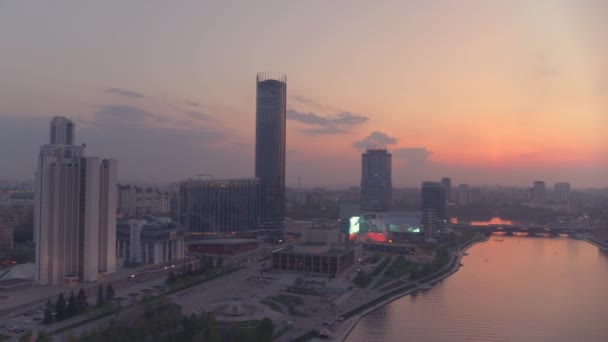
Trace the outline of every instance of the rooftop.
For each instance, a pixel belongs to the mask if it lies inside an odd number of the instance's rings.
[[[188,241],[187,244],[198,245],[207,245],[220,244],[231,245],[249,243],[256,243],[259,241],[255,239],[242,239],[236,238],[234,239],[218,239],[200,240]]]

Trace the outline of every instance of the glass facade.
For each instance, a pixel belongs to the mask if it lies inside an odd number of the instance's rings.
[[[242,237],[258,229],[260,213],[260,181],[255,179],[209,180],[190,180],[180,182],[179,189],[180,202],[179,215],[179,221],[182,226],[187,228],[195,237],[204,239],[209,238]]]
[[[362,156],[361,200],[361,209],[365,211],[385,211],[389,210],[392,197],[392,177],[391,173],[392,165],[392,155],[385,149],[368,149]]]
[[[282,228],[284,223],[285,203],[285,165],[286,143],[286,75],[277,75],[262,73],[257,75],[256,116],[255,177],[260,179],[261,207],[260,223],[263,228]]]
[[[437,219],[446,220],[446,199],[445,188],[441,183],[437,182],[426,181],[422,183],[422,211],[429,209],[435,210],[436,215]]]

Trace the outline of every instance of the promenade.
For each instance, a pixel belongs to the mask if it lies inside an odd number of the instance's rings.
[[[359,313],[345,320],[340,324],[335,327],[331,339],[333,341],[344,341],[360,320],[364,316],[375,310],[400,298],[420,290],[426,290],[436,283],[446,278],[456,272],[460,266],[462,257],[464,256],[467,249],[478,243],[487,241],[487,237],[478,237],[466,242],[459,246],[459,251],[454,255],[448,265],[434,273],[424,278],[419,282],[404,282],[400,288],[413,287],[410,289],[393,295],[363,310]],[[367,302],[360,305],[372,302],[386,296],[387,292],[381,292],[381,294],[376,296],[366,296]]]

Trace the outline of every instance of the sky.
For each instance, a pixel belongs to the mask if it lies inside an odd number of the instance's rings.
[[[522,185],[530,187],[534,180],[569,181],[575,187],[608,187],[608,2],[599,0],[429,1],[160,1],[152,0],[62,1],[0,0],[0,179],[33,179],[39,145],[48,142],[48,123],[54,115],[67,116],[77,122],[76,141],[87,143],[87,155],[118,159],[120,181],[170,182],[207,173],[219,178],[253,176],[255,136],[255,77],[258,72],[284,72],[287,76],[287,185],[318,186],[357,186],[360,181],[362,150],[369,146],[386,146],[393,155],[393,186],[418,186],[422,181],[450,177],[453,183]]]

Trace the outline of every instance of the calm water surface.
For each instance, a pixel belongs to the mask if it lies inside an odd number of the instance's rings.
[[[492,236],[488,242],[475,245],[467,251],[468,255],[462,259],[464,267],[428,291],[404,297],[371,313],[362,319],[347,338],[347,342],[366,341],[567,341],[608,341],[608,255],[599,251],[597,247],[582,241],[565,238],[541,238]]]

